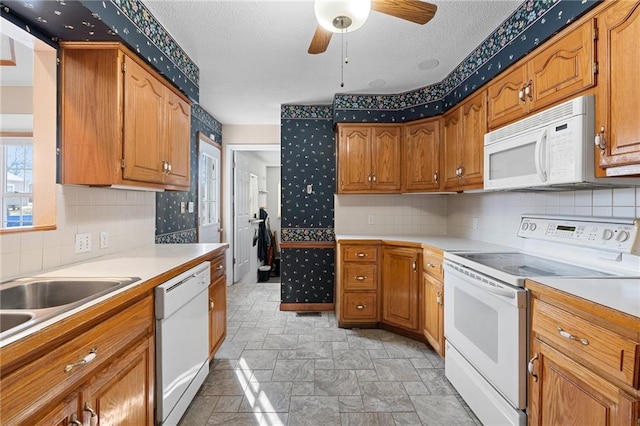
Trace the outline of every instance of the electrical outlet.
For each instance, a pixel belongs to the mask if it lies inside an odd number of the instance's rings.
[[[473,230],[478,230],[479,222],[479,218],[475,217],[474,217],[472,221],[472,226]]]
[[[374,216],[372,215],[368,215],[368,223],[369,225],[373,225],[374,223]]]
[[[80,233],[76,234],[75,243],[75,252],[76,254],[80,253],[89,252],[91,251],[91,233]]]
[[[183,214],[184,214],[186,210],[186,206],[185,202],[181,202],[180,205],[180,213]]]
[[[109,243],[109,235],[108,231],[101,231],[100,236],[100,249],[104,249],[108,247]]]

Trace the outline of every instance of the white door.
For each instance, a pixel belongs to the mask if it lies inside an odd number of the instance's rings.
[[[221,239],[220,231],[221,227],[220,217],[221,207],[220,197],[221,191],[220,169],[221,163],[220,159],[221,155],[221,151],[219,147],[210,142],[211,140],[203,135],[199,136],[199,169],[198,188],[199,208],[198,231],[198,242],[203,243],[219,243]]]
[[[249,163],[240,152],[234,152],[234,192],[233,196],[234,218],[234,241],[233,245],[234,249],[234,282],[249,273],[250,269],[250,249],[252,245],[253,231],[251,223],[250,200],[250,182]]]

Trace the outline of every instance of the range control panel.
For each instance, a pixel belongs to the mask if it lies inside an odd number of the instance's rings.
[[[638,235],[639,220],[634,218],[597,218],[576,216],[576,217],[556,217],[540,215],[524,215],[521,220],[517,235],[522,238],[529,238],[550,241],[624,253],[640,254],[640,239]]]

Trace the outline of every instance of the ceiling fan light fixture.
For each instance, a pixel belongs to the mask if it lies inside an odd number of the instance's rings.
[[[362,26],[366,21],[369,15],[371,8],[371,0],[315,0],[314,5],[314,12],[319,25],[328,31],[335,33],[340,33],[344,30],[351,32],[356,30]]]

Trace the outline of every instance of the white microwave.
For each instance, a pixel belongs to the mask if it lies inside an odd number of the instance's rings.
[[[637,178],[595,178],[594,149],[594,95],[585,95],[556,106],[486,134],[484,138],[484,189],[489,190],[523,189],[527,188],[541,190],[576,189],[601,186],[635,186],[640,184]]]

